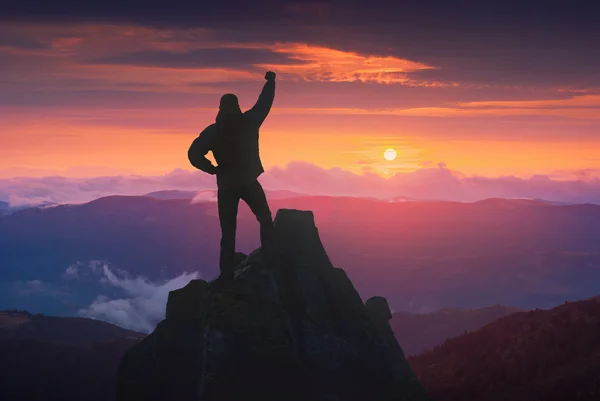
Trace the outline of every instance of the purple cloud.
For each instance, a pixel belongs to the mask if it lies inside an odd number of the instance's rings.
[[[443,162],[411,172],[400,172],[388,178],[366,171],[361,175],[339,168],[325,169],[306,162],[292,162],[284,168],[276,167],[267,171],[259,180],[267,190],[285,190],[314,195],[373,197],[384,199],[400,196],[419,199],[471,202],[494,197],[539,199],[575,203],[600,203],[600,181],[597,177],[573,173],[556,177],[541,175],[524,178],[512,176],[495,177],[467,176],[448,168]],[[195,171],[178,169],[162,176],[144,176],[134,175],[85,178],[49,177],[27,177],[0,179],[0,200],[8,201],[13,206],[47,203],[80,203],[111,195],[140,195],[161,190],[203,191],[216,189],[214,177]],[[206,200],[215,200],[210,195]]]

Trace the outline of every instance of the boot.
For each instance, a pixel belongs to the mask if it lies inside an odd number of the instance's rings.
[[[213,283],[215,285],[218,287],[224,286],[228,286],[234,282],[234,274],[233,269],[224,269],[226,270],[222,270],[220,274]]]
[[[234,280],[234,258],[235,258],[234,254],[230,254],[222,253],[220,261],[220,274],[215,282],[218,286],[231,284]]]

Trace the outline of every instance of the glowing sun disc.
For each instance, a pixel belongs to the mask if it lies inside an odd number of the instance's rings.
[[[390,148],[389,148],[384,151],[384,157],[385,159],[390,161],[395,159],[397,155],[396,151],[394,149]]]

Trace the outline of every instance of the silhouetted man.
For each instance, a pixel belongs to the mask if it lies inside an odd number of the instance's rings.
[[[260,236],[263,255],[271,252],[273,225],[271,212],[263,188],[257,179],[264,171],[259,155],[259,129],[271,109],[275,92],[275,73],[270,71],[265,74],[266,82],[256,104],[249,110],[243,113],[240,108],[237,96],[233,94],[222,95],[216,122],[207,127],[194,142],[194,152],[204,155],[195,166],[210,174],[216,174],[218,190],[218,209],[222,235],[220,257],[220,282],[231,282],[234,277],[233,271],[234,265],[237,218],[239,199],[244,200],[255,215],[260,224]],[[205,156],[211,150],[218,165],[214,166]]]

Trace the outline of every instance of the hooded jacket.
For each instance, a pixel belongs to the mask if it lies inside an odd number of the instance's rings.
[[[204,156],[211,150],[218,165],[215,167],[205,156],[199,168],[208,173],[216,173],[217,179],[217,185],[219,189],[228,189],[235,188],[250,184],[260,176],[264,171],[259,154],[259,129],[269,113],[273,103],[275,91],[275,80],[270,80],[265,83],[257,102],[252,108],[242,113],[239,106],[220,110],[216,118],[216,122],[210,125],[203,130],[198,138],[198,149]]]

